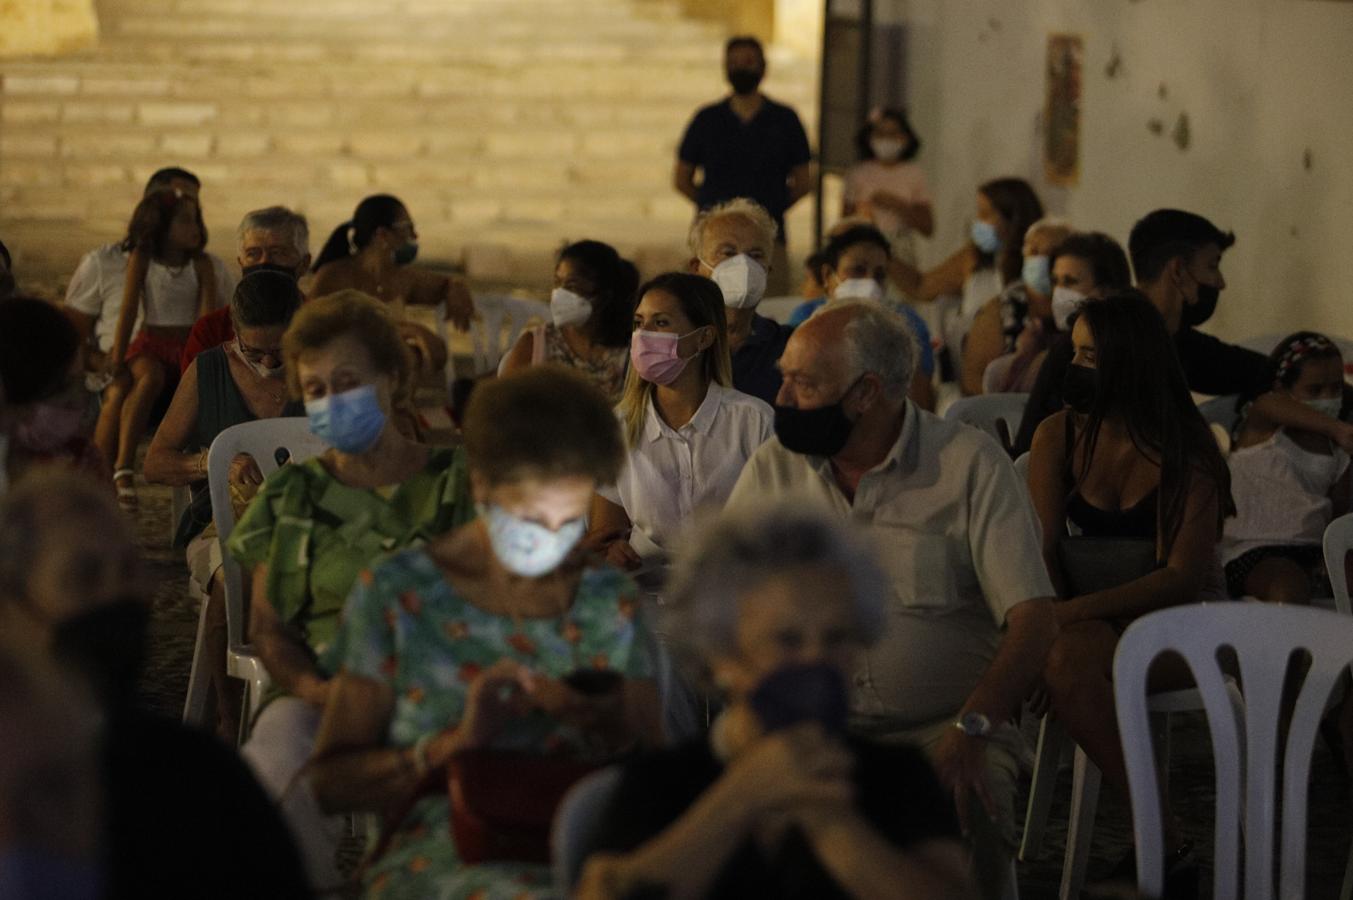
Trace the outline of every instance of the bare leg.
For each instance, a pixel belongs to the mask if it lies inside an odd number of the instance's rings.
[[[217,713],[217,735],[233,746],[239,734],[239,718],[242,710],[243,682],[229,677],[226,672],[226,660],[228,636],[225,609],[224,586],[220,569],[212,578],[208,602],[205,640],[203,647],[206,667],[215,690]]]
[[[120,427],[122,407],[131,387],[131,378],[125,373],[121,373],[106,387],[102,395],[102,403],[95,429],[94,442],[106,461],[114,461],[118,455],[118,439]]]
[[[163,366],[159,361],[147,356],[139,356],[129,363],[132,381],[131,390],[122,408],[115,469],[127,469],[132,468],[139,443],[142,438],[154,404],[167,383]]]
[[[1244,586],[1246,594],[1269,603],[1309,605],[1313,589],[1309,575],[1303,567],[1291,559],[1271,555],[1259,562],[1247,575]]]

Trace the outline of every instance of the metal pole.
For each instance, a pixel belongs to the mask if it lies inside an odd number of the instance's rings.
[[[828,35],[830,30],[831,0],[824,0],[823,5],[824,10],[820,57],[819,87],[817,129],[818,153],[814,199],[814,229],[813,242],[814,252],[821,249],[824,229],[823,189],[824,183],[823,149],[826,145],[826,129],[827,90],[830,59],[828,44]]]

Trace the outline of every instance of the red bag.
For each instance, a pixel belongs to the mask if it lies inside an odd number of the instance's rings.
[[[452,758],[447,771],[451,829],[459,858],[468,864],[506,860],[539,863],[550,863],[550,830],[554,815],[566,792],[578,781],[605,764],[564,756],[549,756],[498,750],[475,750],[460,753]]]

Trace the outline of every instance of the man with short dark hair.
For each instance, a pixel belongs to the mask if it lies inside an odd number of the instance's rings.
[[[785,245],[784,215],[810,189],[809,166],[811,154],[802,122],[791,107],[775,102],[758,91],[766,66],[762,45],[754,37],[740,36],[729,39],[725,49],[726,76],[733,90],[728,98],[700,109],[688,125],[680,144],[674,174],[674,187],[703,210],[738,197],[750,198],[769,211],[778,228],[774,263],[770,266],[768,296],[787,293],[789,275]],[[695,183],[697,169],[703,174],[699,184]]]

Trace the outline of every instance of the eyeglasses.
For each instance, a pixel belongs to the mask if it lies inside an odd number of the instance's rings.
[[[261,362],[265,357],[270,357],[276,360],[282,360],[282,350],[280,347],[266,348],[254,348],[244,343],[243,339],[237,338],[240,352],[243,357],[249,361],[255,363]]]

